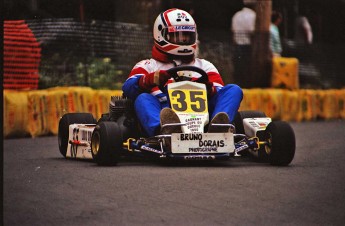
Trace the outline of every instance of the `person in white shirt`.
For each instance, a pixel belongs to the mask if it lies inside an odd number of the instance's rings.
[[[311,26],[306,16],[298,16],[296,20],[295,40],[298,44],[312,44],[313,40],[313,34]]]
[[[295,32],[294,36],[295,46],[296,51],[295,55],[300,61],[301,62],[309,62],[313,56],[313,50],[312,46],[313,40],[313,34],[311,25],[308,20],[307,15],[309,15],[309,10],[303,6],[299,9],[299,13],[295,21]]]
[[[251,43],[251,37],[255,29],[255,25],[256,15],[255,11],[252,9],[247,7],[243,7],[242,10],[241,10],[236,13],[235,14],[232,19],[232,26],[233,36],[235,44],[240,45],[250,45]]]
[[[234,50],[233,62],[234,64],[234,77],[235,83],[242,87],[246,87],[248,85],[247,80],[248,75],[249,77],[249,68],[251,57],[252,48],[251,43],[252,36],[255,30],[256,13],[253,9],[255,10],[256,0],[243,0],[244,7],[239,11],[232,16],[231,30],[233,34]]]

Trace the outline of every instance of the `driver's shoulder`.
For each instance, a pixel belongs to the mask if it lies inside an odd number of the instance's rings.
[[[143,68],[150,73],[151,72],[152,72],[156,71],[159,66],[157,61],[151,58],[152,59],[145,59],[138,62],[135,66],[136,69],[138,67]]]
[[[192,65],[200,68],[204,70],[212,68],[215,68],[215,66],[209,61],[205,59],[197,58],[196,58],[194,62],[194,65]]]
[[[194,63],[195,64],[213,64],[211,62],[205,59],[201,58],[195,58]]]

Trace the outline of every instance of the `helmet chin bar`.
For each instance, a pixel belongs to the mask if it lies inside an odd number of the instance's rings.
[[[164,54],[175,56],[187,56],[194,55],[196,47],[196,44],[192,45],[178,45],[170,43],[162,42],[155,42],[155,44],[158,50]]]
[[[176,52],[181,53],[193,53],[193,51],[191,50],[185,49],[183,50],[179,50]]]

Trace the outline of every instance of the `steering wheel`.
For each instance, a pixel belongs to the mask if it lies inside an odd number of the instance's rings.
[[[171,68],[166,71],[176,82],[182,81],[182,78],[176,74],[180,71],[191,71],[199,73],[202,76],[195,81],[196,82],[201,83],[205,83],[209,81],[207,73],[202,69],[194,66],[178,66],[176,67]]]

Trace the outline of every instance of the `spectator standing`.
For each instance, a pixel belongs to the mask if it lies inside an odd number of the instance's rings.
[[[296,19],[295,24],[295,32],[294,39],[296,46],[296,56],[300,61],[301,62],[310,62],[311,58],[313,55],[313,50],[311,45],[313,42],[313,35],[312,28],[306,15],[307,15],[308,10],[304,7],[303,6],[300,10],[299,15]]]
[[[234,82],[239,85],[245,87],[248,83],[248,78],[250,75],[250,65],[252,49],[251,41],[255,28],[256,12],[254,11],[256,3],[256,0],[243,0],[243,7],[241,11],[236,12],[232,18],[231,30],[233,34],[234,48],[234,54],[233,58],[234,68]]]
[[[306,16],[302,16],[302,15],[298,17],[297,17],[296,21],[295,40],[297,44],[304,45],[308,45],[312,44],[313,40],[313,34],[311,26]]]
[[[282,48],[280,36],[279,27],[283,19],[282,14],[278,12],[274,11],[273,11],[271,16],[270,35],[270,48],[273,57],[280,57],[282,52]]]

